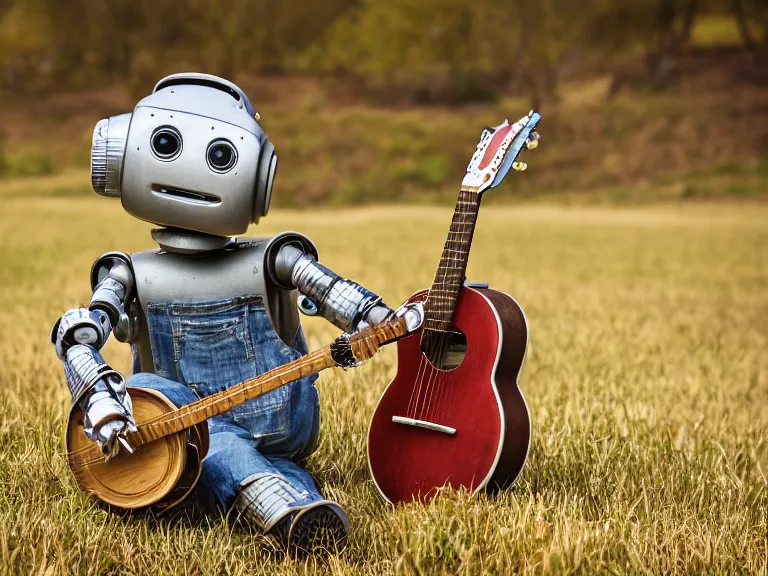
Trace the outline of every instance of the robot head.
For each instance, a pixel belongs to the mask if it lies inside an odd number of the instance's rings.
[[[159,82],[152,93],[137,104],[133,112],[100,121],[94,130],[91,161],[92,185],[99,195],[121,198],[124,209],[136,217],[156,224],[219,236],[228,236],[243,233],[250,223],[257,223],[268,211],[277,162],[273,146],[256,120],[252,106],[243,91],[233,83],[211,75],[190,73],[169,76]]]

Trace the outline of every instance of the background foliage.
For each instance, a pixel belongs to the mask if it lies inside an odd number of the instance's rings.
[[[768,573],[768,469],[768,231],[768,3],[764,0],[316,0],[0,0],[0,527],[0,574],[507,574],[617,574]],[[339,208],[349,203],[451,202],[482,127],[518,118],[532,106],[543,111],[541,147],[526,157],[530,169],[511,176],[485,202],[521,197],[527,204],[483,208],[468,276],[514,295],[526,310],[532,336],[521,385],[531,410],[534,432],[529,462],[517,486],[494,499],[454,494],[426,506],[387,507],[377,497],[365,464],[367,422],[395,367],[395,350],[389,347],[360,370],[321,375],[322,444],[309,463],[327,495],[345,506],[354,524],[350,548],[323,566],[282,560],[267,537],[216,517],[203,518],[187,507],[175,518],[121,517],[98,508],[77,490],[66,467],[61,436],[69,400],[60,365],[48,341],[50,326],[63,311],[89,301],[87,270],[104,250],[136,251],[151,248],[150,225],[127,216],[118,202],[94,197],[88,175],[92,127],[101,118],[130,111],[164,74],[195,69],[232,78],[250,95],[280,156],[274,203],[313,211],[276,210],[250,234],[266,235],[287,229],[301,230],[317,242],[325,264],[398,303],[431,280],[451,212],[439,207]],[[310,318],[305,324],[312,349],[337,335],[327,322]],[[109,363],[128,372],[129,350],[113,341],[104,350]]]
[[[768,167],[768,3],[763,0],[395,0],[230,0],[226,3],[195,0],[0,0],[0,188],[19,178],[55,176],[48,187],[36,186],[33,193],[87,195],[91,132],[97,119],[129,111],[166,74],[187,70],[215,73],[238,82],[253,101],[281,159],[274,203],[285,206],[405,201],[450,201],[482,127],[517,118],[532,107],[543,113],[542,146],[525,180],[493,196],[621,202],[695,199],[714,196],[743,199],[765,196]]]
[[[162,0],[1,0],[0,5],[0,93],[21,94],[40,91],[102,86],[128,78],[144,91],[147,84],[169,72],[187,68],[199,69],[231,78],[239,74],[300,72],[347,78],[368,93],[388,101],[457,102],[497,97],[511,89],[524,90],[535,100],[554,95],[561,76],[577,68],[612,66],[621,55],[644,53],[656,81],[665,81],[675,58],[688,43],[696,18],[725,14],[736,19],[741,43],[756,52],[768,42],[768,9],[764,0],[539,0],[421,0],[330,0],[319,2],[308,0],[232,0],[225,2]]]

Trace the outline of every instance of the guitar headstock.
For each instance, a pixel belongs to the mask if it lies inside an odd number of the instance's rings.
[[[479,193],[491,188],[498,186],[511,168],[522,171],[528,166],[523,162],[519,162],[518,158],[524,149],[533,150],[538,146],[539,135],[535,130],[541,118],[540,114],[532,111],[517,122],[510,124],[508,120],[494,128],[486,128],[482,134],[476,150],[467,168],[467,172],[462,183],[462,189],[467,189]]]

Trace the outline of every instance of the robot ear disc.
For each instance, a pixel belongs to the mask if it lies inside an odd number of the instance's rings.
[[[91,179],[94,190],[98,195],[120,198],[120,184],[123,159],[128,131],[132,117],[132,113],[128,113],[102,120],[96,124],[93,135],[91,154]]]
[[[265,139],[261,149],[256,178],[252,222],[257,224],[261,216],[266,216],[270,206],[272,188],[277,167],[277,157],[274,151],[274,147],[268,139]]]
[[[275,176],[277,168],[278,158],[276,154],[273,154],[270,164],[269,174],[268,176],[265,194],[265,199],[263,211],[261,216],[266,216],[268,212],[270,205],[273,186]]]
[[[91,155],[91,179],[93,188],[96,193],[103,196],[107,196],[106,192],[107,150],[107,144],[109,120],[103,119],[97,123],[93,133]]]

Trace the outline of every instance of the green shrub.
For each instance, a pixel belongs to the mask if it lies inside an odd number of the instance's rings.
[[[445,155],[437,154],[433,154],[414,158],[395,167],[395,173],[397,178],[402,181],[420,185],[426,187],[435,187],[446,183],[450,178],[452,174],[452,167],[450,161]]]
[[[0,175],[10,178],[15,177],[24,177],[52,175],[55,171],[55,165],[52,158],[48,154],[40,152],[35,152],[3,157],[1,149],[0,151]]]
[[[7,160],[5,155],[4,144],[4,135],[0,133],[0,177],[4,176],[7,170]]]
[[[326,34],[326,41],[312,50],[308,56],[308,67],[325,71],[351,80],[365,93],[377,100],[388,103],[406,102],[424,104],[445,103],[451,104],[493,100],[504,89],[510,77],[509,54],[514,53],[517,36],[513,31],[514,21],[508,8],[491,0],[394,0],[387,2],[369,0],[337,21]]]

